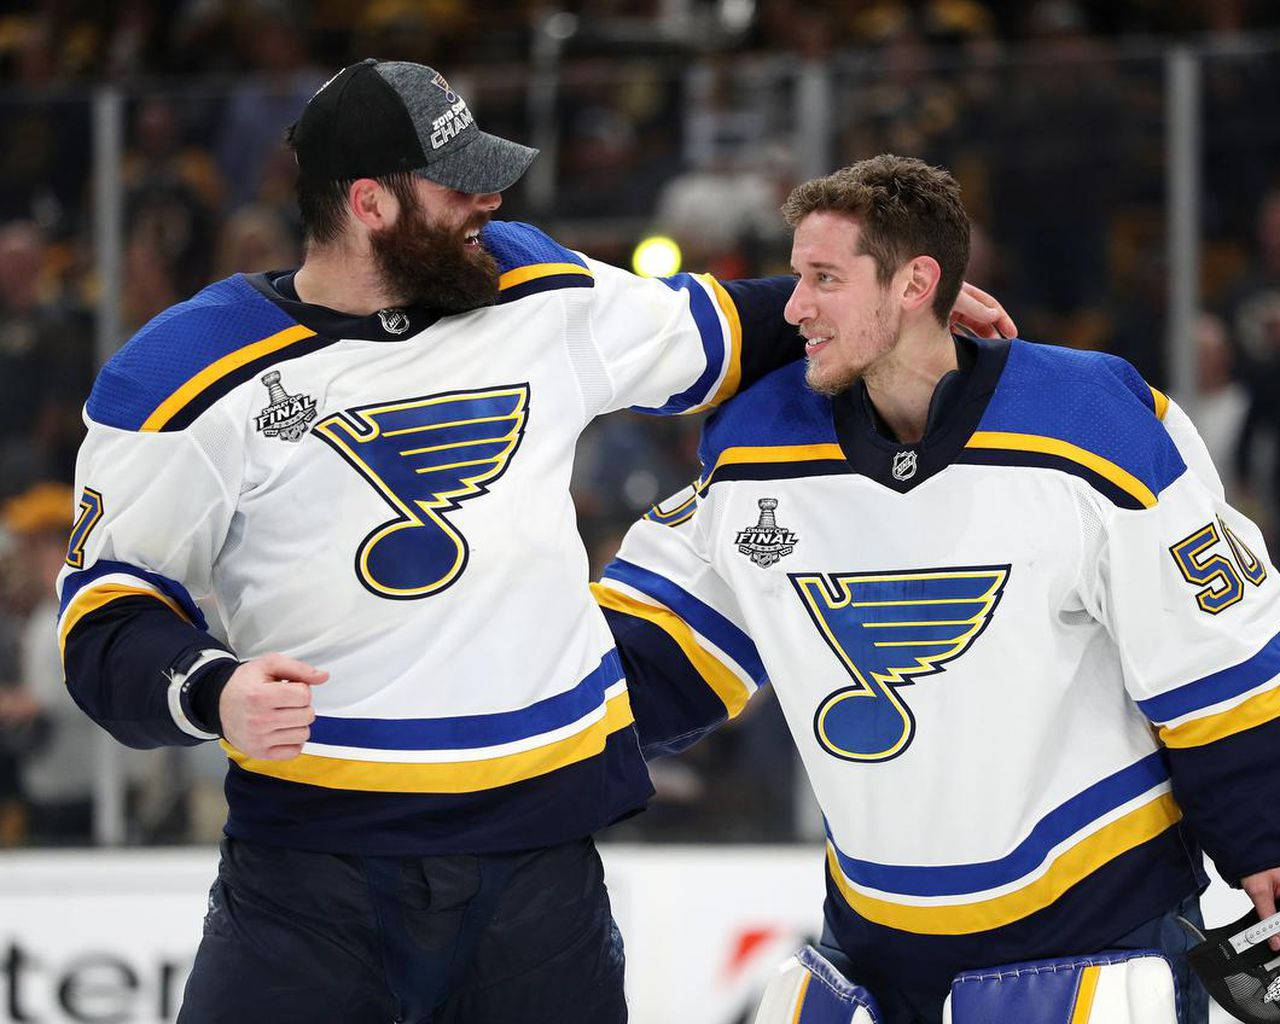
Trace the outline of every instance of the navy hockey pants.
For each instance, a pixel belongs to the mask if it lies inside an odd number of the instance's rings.
[[[342,856],[275,848],[227,838],[223,844],[219,876],[211,890],[203,936],[185,992],[180,1024],[494,1024],[622,1024],[628,1018],[623,994],[623,944],[611,914],[600,859],[590,838],[543,850],[512,853],[401,858]]]
[[[1180,916],[1203,929],[1203,921],[1197,896],[1189,896],[1172,910],[1148,921],[1106,946],[1110,949],[1153,949],[1163,953],[1170,962],[1174,976],[1178,1019],[1176,1024],[1208,1024],[1208,994],[1190,968],[1185,952],[1197,943],[1175,920]],[[934,994],[906,991],[885,985],[877,985],[873,990],[886,1024],[941,1024],[941,1003]],[[824,927],[823,937],[817,948],[835,967],[857,982],[856,969],[849,959],[839,948],[829,927]],[[1060,955],[1075,955],[1068,951]]]

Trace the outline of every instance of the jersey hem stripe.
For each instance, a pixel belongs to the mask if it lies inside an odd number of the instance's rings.
[[[249,772],[330,789],[407,793],[463,793],[487,790],[533,778],[603,753],[609,735],[630,725],[634,721],[626,691],[608,700],[604,716],[574,736],[537,748],[506,756],[451,764],[343,760],[304,753],[289,761],[270,761],[251,758],[224,741],[220,744],[234,763]]]
[[[993,898],[969,904],[938,906],[910,906],[860,894],[843,875],[832,844],[827,844],[827,870],[841,896],[853,911],[870,922],[918,934],[957,935],[986,931],[1008,925],[1052,904],[1072,887],[1115,858],[1163,833],[1180,821],[1182,814],[1171,794],[1167,793],[1123,816],[1060,855],[1046,873],[1022,889]]]
[[[310,741],[327,745],[390,750],[460,750],[525,741],[546,733],[572,725],[600,708],[605,700],[605,691],[623,679],[623,670],[616,650],[609,650],[595,668],[570,689],[521,708],[508,711],[434,718],[405,719],[353,718],[321,715],[312,723]]]
[[[1039,868],[1053,850],[1097,821],[1169,780],[1162,753],[1158,750],[1093,784],[1045,814],[1009,854],[991,861],[968,864],[938,866],[888,865],[849,857],[832,844],[844,876],[858,885],[904,896],[921,898],[965,895],[1014,883]]]

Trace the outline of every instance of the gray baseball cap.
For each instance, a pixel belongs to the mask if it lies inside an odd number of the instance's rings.
[[[380,61],[370,58],[342,69],[316,92],[289,133],[302,177],[316,181],[333,181],[409,172],[447,187],[472,194],[499,192],[517,182],[539,151],[479,130],[467,105],[440,73],[427,66],[410,62]]]

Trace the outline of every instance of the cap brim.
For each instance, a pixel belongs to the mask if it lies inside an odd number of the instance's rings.
[[[501,192],[517,182],[538,154],[538,150],[483,132],[478,132],[470,142],[415,172],[418,176],[459,191],[474,194]]]

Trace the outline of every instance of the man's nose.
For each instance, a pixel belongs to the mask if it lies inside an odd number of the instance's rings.
[[[784,308],[784,317],[788,323],[798,326],[814,315],[813,307],[809,290],[801,280],[797,282]]]

